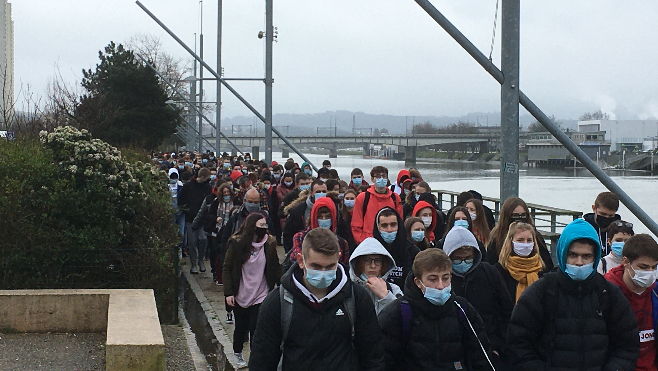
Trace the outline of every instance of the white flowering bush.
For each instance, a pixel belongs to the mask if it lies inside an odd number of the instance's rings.
[[[0,209],[8,222],[0,224],[0,272],[0,287],[7,289],[66,288],[154,288],[161,319],[170,319],[175,309],[175,247],[179,242],[173,223],[173,214],[166,174],[151,165],[143,153],[127,149],[120,150],[103,141],[92,138],[89,132],[71,127],[60,127],[51,132],[41,132],[38,141],[0,141]],[[121,151],[133,158],[143,158],[145,161],[128,161]]]

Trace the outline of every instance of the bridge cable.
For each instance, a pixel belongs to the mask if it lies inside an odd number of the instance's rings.
[[[491,63],[492,61],[492,55],[494,47],[495,39],[496,35],[497,23],[499,4],[499,0],[496,0],[495,14],[494,19],[492,35],[490,51],[489,58],[488,58]]]

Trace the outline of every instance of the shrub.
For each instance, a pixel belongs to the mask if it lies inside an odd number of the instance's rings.
[[[0,141],[0,211],[4,217],[0,232],[3,237],[0,243],[0,289],[86,288],[154,288],[161,321],[171,322],[176,309],[175,284],[176,247],[178,239],[174,225],[166,174],[148,163],[126,161],[119,150],[100,140],[91,138],[89,132],[71,127],[60,127],[49,133],[41,131],[39,140]]]

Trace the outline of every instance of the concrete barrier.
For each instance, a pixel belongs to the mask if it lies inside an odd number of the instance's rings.
[[[149,289],[138,290],[0,290],[0,331],[11,332],[106,332],[106,371],[130,371],[134,370],[147,371],[164,370],[164,341],[159,322],[153,290]]]

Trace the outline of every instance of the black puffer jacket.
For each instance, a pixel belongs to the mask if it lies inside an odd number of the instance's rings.
[[[205,199],[213,191],[208,181],[200,183],[196,180],[192,180],[184,185],[179,196],[179,208],[184,211],[187,223],[192,223]]]
[[[392,208],[386,207],[379,211],[375,220],[373,230],[373,237],[377,239],[386,249],[392,256],[396,264],[396,268],[392,270],[387,279],[388,282],[393,283],[400,287],[404,287],[406,277],[411,271],[414,259],[421,250],[407,239],[406,231],[404,227],[404,222],[396,211]],[[384,241],[379,231],[377,222],[379,218],[379,213],[386,209],[392,210],[396,214],[398,221],[398,229],[395,240],[389,244]]]
[[[378,319],[384,335],[386,370],[397,371],[405,370],[442,371],[466,370],[473,371],[490,371],[491,369],[483,352],[466,319],[457,312],[461,309],[455,304],[456,300],[465,310],[485,349],[489,350],[489,343],[480,317],[475,309],[464,299],[454,295],[442,306],[433,305],[424,297],[422,291],[415,285],[413,273],[409,273],[404,288],[404,296],[387,305],[379,314]],[[408,339],[403,339],[401,300],[408,300],[412,313],[410,334]]]
[[[294,296],[293,303],[292,319],[284,347],[283,370],[288,371],[300,370],[337,371],[384,371],[384,355],[382,337],[371,298],[364,288],[353,283],[340,267],[337,271],[337,277],[328,289],[329,294],[343,284],[336,295],[318,304],[313,304],[296,285],[293,279],[293,274],[298,282],[303,282],[303,270],[295,264],[282,278],[282,285]],[[260,309],[249,362],[249,371],[275,371],[281,355],[280,347],[282,338],[281,307],[279,289],[274,289],[264,300]],[[352,287],[355,297],[356,318],[354,323],[355,335],[353,345],[351,339],[351,325],[344,304],[344,299],[352,295]]]
[[[536,371],[540,370],[561,371],[633,371],[639,354],[639,344],[638,327],[630,305],[619,288],[596,273],[584,281],[573,281],[561,271],[546,273],[543,278],[529,286],[520,297],[514,309],[508,330],[508,354],[519,371]]]

